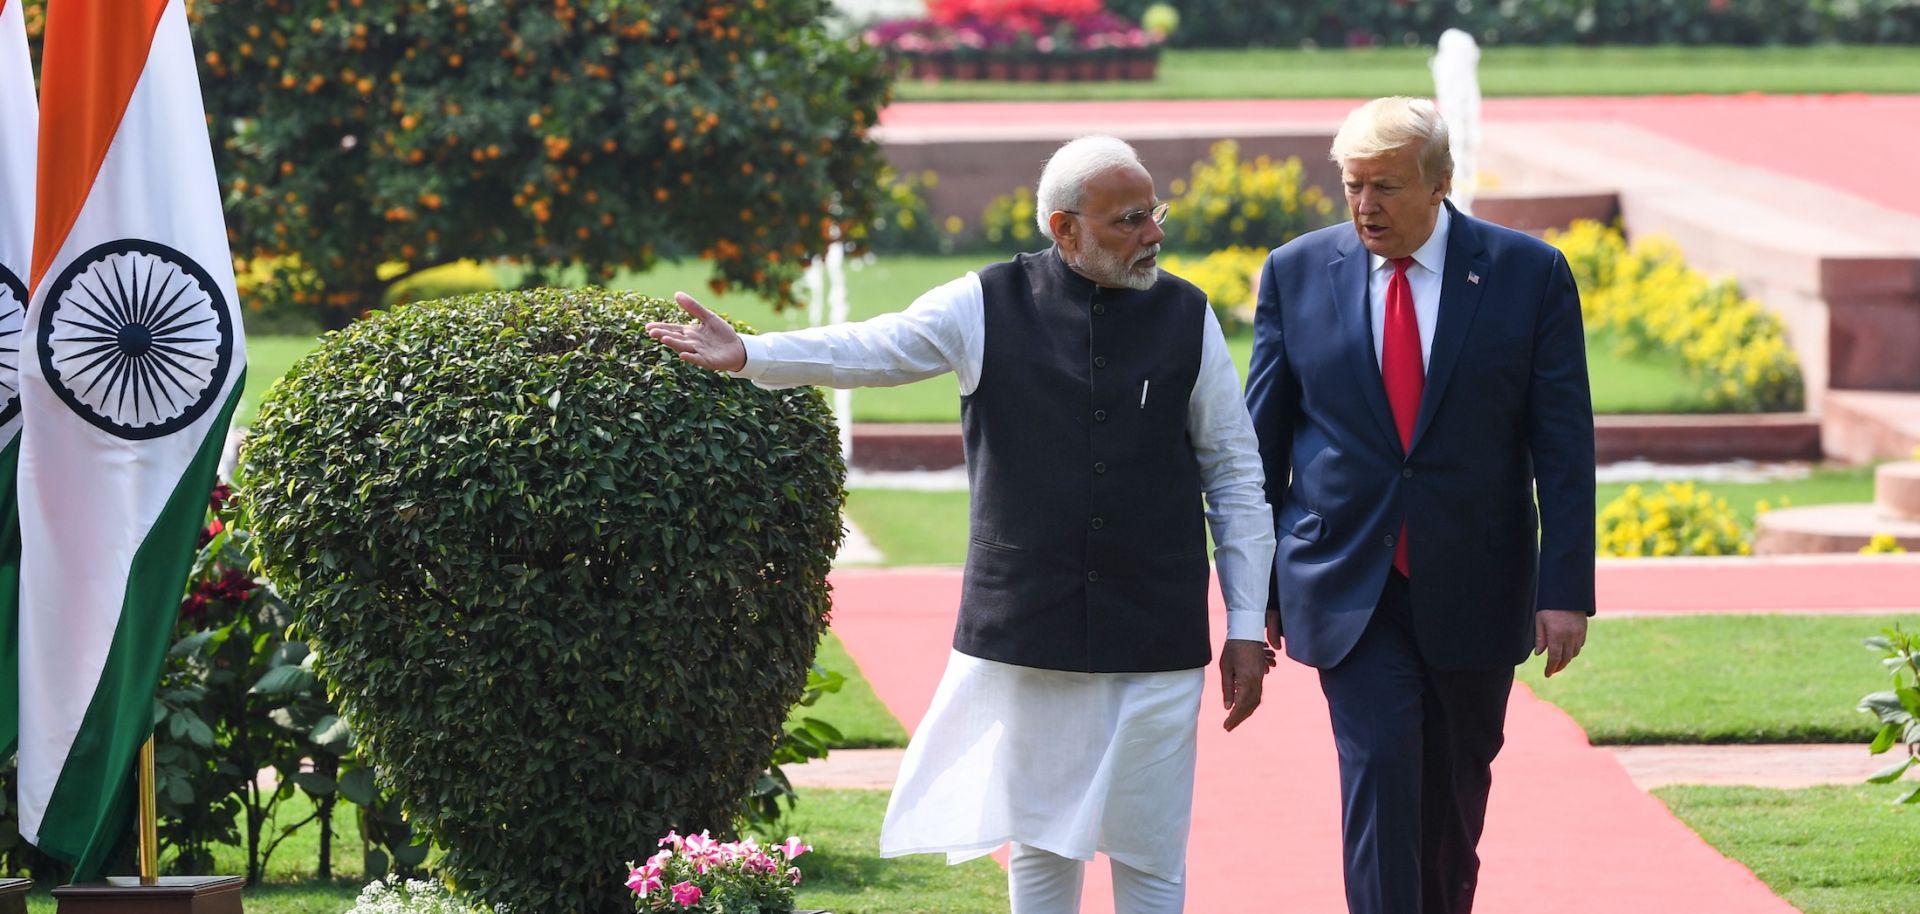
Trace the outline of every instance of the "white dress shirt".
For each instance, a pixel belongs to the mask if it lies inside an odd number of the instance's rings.
[[[985,348],[985,301],[978,275],[971,272],[921,295],[909,308],[858,322],[742,337],[748,358],[738,375],[766,388],[818,385],[841,388],[899,385],[953,371],[958,378],[961,397],[970,395],[980,382]],[[1189,401],[1188,433],[1198,460],[1208,522],[1216,545],[1214,555],[1227,612],[1227,638],[1264,641],[1264,612],[1275,543],[1271,511],[1266,503],[1255,435],[1241,396],[1241,385],[1216,317],[1208,307],[1202,341],[1201,364]]]
[[[1440,300],[1450,218],[1447,208],[1443,205],[1439,209],[1434,229],[1428,240],[1412,254],[1415,262],[1407,267],[1407,276],[1419,327],[1423,371],[1430,363],[1430,354]],[[1393,267],[1388,259],[1378,254],[1370,254],[1369,293],[1372,331],[1377,365],[1383,365],[1381,350],[1385,325],[1386,291],[1393,274]]]

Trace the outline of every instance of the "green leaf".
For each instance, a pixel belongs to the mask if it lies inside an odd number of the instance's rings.
[[[1895,689],[1896,694],[1901,705],[1910,715],[1920,716],[1920,690],[1910,686],[1903,686]]]
[[[340,775],[337,786],[341,795],[357,806],[364,807],[370,806],[375,802],[377,791],[371,770],[363,767],[356,767],[347,770]]]
[[[209,630],[204,630],[182,638],[169,649],[169,656],[175,658],[187,657],[198,652],[213,636],[213,632]]]
[[[346,750],[351,744],[352,730],[339,716],[330,714],[321,718],[310,731],[309,737],[310,741],[337,754]]]
[[[1920,785],[1916,785],[1896,801],[1897,804],[1911,804],[1920,803]]]
[[[419,843],[404,845],[394,848],[394,859],[403,866],[416,867],[425,861],[432,846],[427,842],[423,841]]]
[[[384,877],[389,871],[389,858],[385,853],[377,849],[368,849],[363,856],[363,869],[365,877],[371,880]]]
[[[296,772],[287,776],[289,780],[309,795],[317,798],[333,794],[337,788],[335,779],[316,772]]]
[[[1890,783],[1898,779],[1920,759],[1909,756],[1901,761],[1878,772],[1867,779],[1868,782],[1877,784]]]
[[[1893,723],[1889,723],[1882,726],[1875,736],[1869,748],[1872,754],[1880,754],[1885,752],[1893,746],[1897,740],[1901,729],[1899,725]]]
[[[280,666],[267,670],[248,692],[266,696],[281,696],[302,691],[314,687],[317,683],[317,679],[312,673],[297,666]]]

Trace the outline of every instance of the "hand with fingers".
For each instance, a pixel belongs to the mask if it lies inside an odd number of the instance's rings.
[[[1258,640],[1228,640],[1220,655],[1219,665],[1224,708],[1228,713],[1223,727],[1230,732],[1254,713],[1261,701],[1264,675],[1276,662],[1274,651]]]
[[[724,371],[740,371],[746,364],[746,351],[739,335],[728,323],[684,292],[675,292],[675,302],[695,321],[688,323],[649,322],[645,328],[648,335],[677,352],[682,360],[699,367]]]
[[[1541,609],[1536,612],[1536,639],[1534,655],[1545,653],[1547,657],[1544,672],[1548,678],[1565,669],[1580,652],[1586,640],[1588,621],[1586,613],[1579,611]]]

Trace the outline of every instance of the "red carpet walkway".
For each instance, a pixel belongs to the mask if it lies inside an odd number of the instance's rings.
[[[1495,764],[1495,788],[1485,841],[1480,914],[1604,914],[1696,911],[1720,914],[1790,914],[1794,911],[1740,865],[1723,857],[1635,785],[1608,752],[1590,747],[1579,727],[1561,712],[1517,686],[1509,719],[1509,743]],[[1337,771],[1324,702],[1312,671],[1285,660],[1268,680],[1266,701],[1256,716],[1232,735],[1221,731],[1217,676],[1209,675],[1201,729],[1194,824],[1190,847],[1189,911],[1335,912],[1344,910],[1340,880]],[[1920,607],[1920,559],[1840,557],[1822,560],[1678,560],[1602,562],[1600,588],[1603,611],[1850,611]],[[944,670],[961,576],[954,568],[892,571],[836,571],[833,626],[884,703],[911,729],[918,723]],[[1089,868],[1087,912],[1112,910],[1104,860]]]
[[[1621,121],[1720,156],[1841,190],[1897,210],[1920,214],[1920,182],[1887,181],[1885,176],[1905,173],[1913,149],[1920,148],[1920,96],[1870,96],[1858,94],[1537,98],[1485,99],[1482,115],[1488,124],[1539,120]],[[975,135],[992,129],[1042,126],[1091,132],[1143,126],[1337,124],[1360,100],[1181,101],[1030,103],[895,103],[882,111],[882,128],[940,129]]]

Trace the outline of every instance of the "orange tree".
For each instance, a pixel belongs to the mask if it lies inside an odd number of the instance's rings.
[[[537,278],[574,265],[603,280],[622,267],[645,269],[658,257],[697,253],[713,262],[716,288],[739,284],[787,302],[793,278],[840,222],[866,218],[879,157],[868,133],[888,89],[876,52],[831,36],[821,23],[825,0],[195,0],[190,13],[235,257],[257,308],[297,308],[335,327],[377,306],[386,287],[414,272],[462,258],[522,260]]]

